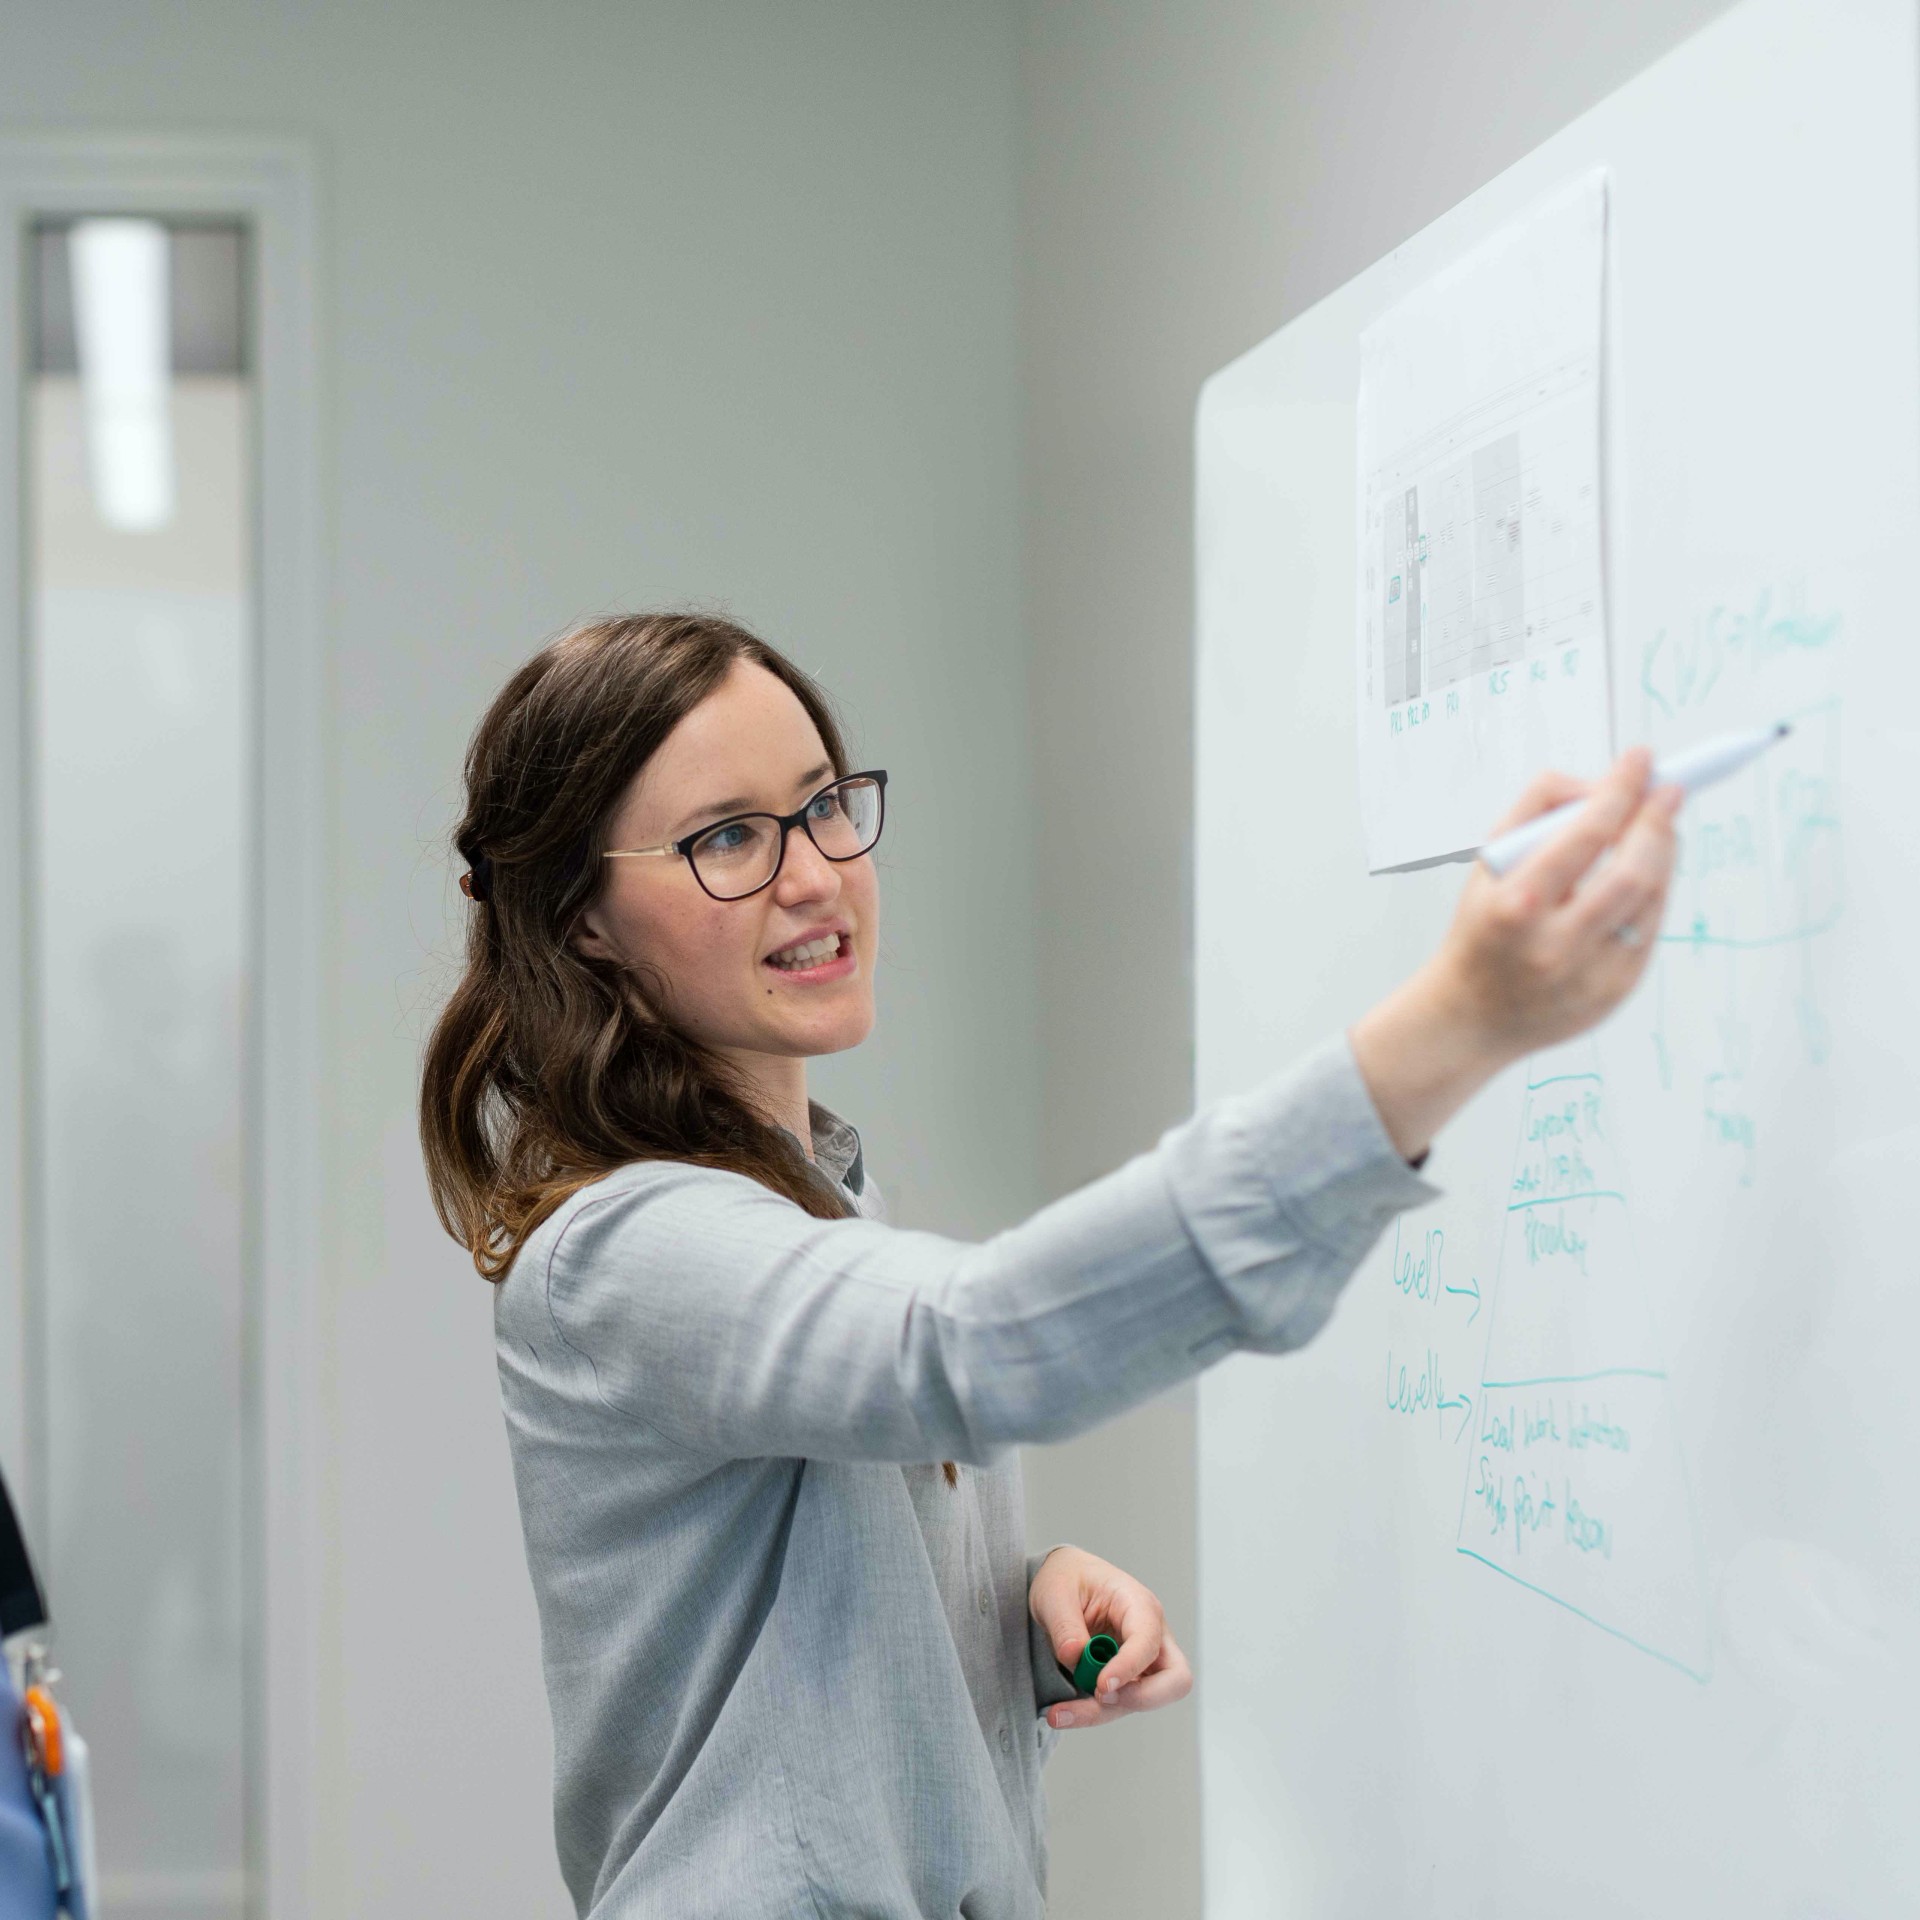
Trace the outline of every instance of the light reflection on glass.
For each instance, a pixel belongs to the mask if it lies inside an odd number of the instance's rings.
[[[148,454],[163,421],[169,498],[156,494],[152,471],[120,485],[101,461],[101,393],[87,391],[88,349],[114,330],[85,308],[113,273],[73,276],[66,232],[37,235],[39,337],[30,395],[35,1239],[44,1371],[37,1468],[47,1520],[43,1557],[69,1708],[92,1746],[104,1907],[115,1916],[238,1916],[246,1912],[247,1581],[244,1116],[250,910],[247,817],[253,625],[251,389],[240,350],[241,234],[181,228],[163,236],[175,321],[162,414],[145,398]]]

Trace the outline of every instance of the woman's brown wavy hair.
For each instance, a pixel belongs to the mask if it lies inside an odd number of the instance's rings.
[[[787,1133],[758,1116],[721,1061],[658,1014],[666,996],[615,963],[581,954],[569,936],[602,884],[607,831],[629,784],[682,718],[717,687],[738,660],[764,667],[792,690],[815,725],[836,774],[850,771],[841,733],[820,689],[777,650],[731,621],[700,615],[644,614],[598,621],[549,644],[512,677],[480,722],[465,756],[466,808],[452,842],[469,867],[485,856],[487,898],[470,906],[465,972],[436,1023],[425,1054],[419,1122],[429,1184],[440,1221],[487,1280],[500,1281],[532,1231],[572,1194],[624,1163],[664,1157],[746,1174],[818,1217],[840,1217],[848,1210]]]

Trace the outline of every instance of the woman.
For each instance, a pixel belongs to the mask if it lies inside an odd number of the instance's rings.
[[[1181,1698],[1191,1675],[1148,1590],[1076,1548],[1026,1560],[1016,1445],[1075,1434],[1239,1349],[1278,1351],[1309,1339],[1386,1220],[1434,1191],[1414,1173],[1436,1128],[1503,1064],[1597,1021],[1632,988],[1665,898],[1675,794],[1648,794],[1645,756],[1623,759],[1565,834],[1501,881],[1475,872],[1442,948],[1411,981],[1286,1077],[1199,1114],[1130,1165],[979,1246],[887,1227],[854,1129],[807,1098],[806,1060],[858,1044],[871,1028],[885,775],[853,768],[821,693],[774,649],[720,619],[649,615],[598,623],[549,646],[509,681],[473,737],[458,844],[474,904],[466,972],[433,1033],[423,1081],[422,1134],[437,1206],[495,1288],[498,1362],[556,1735],[556,1829],[565,1876],[583,1915],[788,1920],[798,1914],[1021,1920],[1042,1913],[1045,1866],[1040,1768],[1057,1733]],[[1077,1700],[1059,1673],[1096,1629],[1122,1640],[1094,1701]],[[1585,790],[1553,775],[1533,788],[1515,820]]]

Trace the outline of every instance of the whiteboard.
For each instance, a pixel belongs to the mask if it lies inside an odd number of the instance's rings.
[[[1593,1038],[1517,1066],[1444,1133],[1430,1170],[1445,1196],[1386,1233],[1315,1344],[1281,1361],[1239,1357],[1204,1378],[1200,1401],[1201,1724],[1208,1915],[1896,1916],[1920,1913],[1920,1134],[1920,625],[1920,54],[1912,6],[1890,0],[1748,0],[1424,232],[1205,384],[1199,407],[1195,994],[1199,1097],[1245,1087],[1353,1019],[1432,950],[1461,882],[1458,868],[1368,877],[1356,803],[1355,625],[1357,336],[1386,305],[1584,168],[1608,171],[1604,583],[1614,736],[1663,749],[1792,716],[1789,746],[1688,809],[1672,909],[1643,989]]]

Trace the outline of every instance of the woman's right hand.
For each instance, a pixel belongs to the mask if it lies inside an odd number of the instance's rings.
[[[1673,818],[1684,795],[1676,788],[1649,790],[1650,756],[1635,747],[1593,786],[1550,772],[1537,780],[1495,831],[1503,831],[1582,795],[1588,803],[1566,828],[1503,876],[1475,864],[1441,947],[1416,974],[1353,1027],[1348,1038],[1394,1146],[1411,1159],[1425,1150],[1437,1130],[1481,1085],[1513,1060],[1584,1031],[1619,1006],[1644,972],[1661,920],[1675,855]]]

